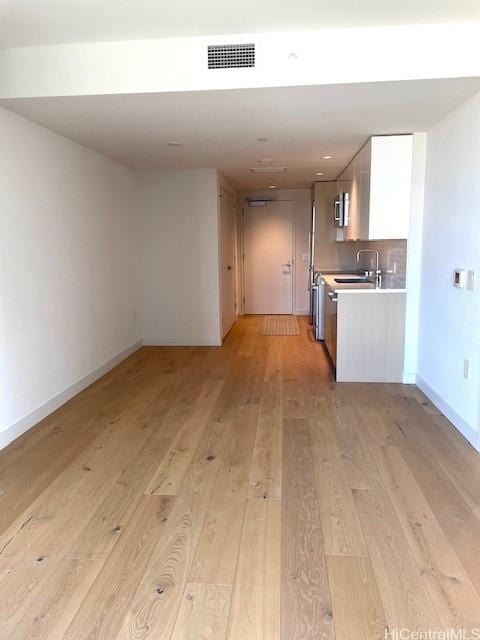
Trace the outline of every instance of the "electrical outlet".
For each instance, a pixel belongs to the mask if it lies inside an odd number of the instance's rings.
[[[471,291],[475,291],[475,271],[473,271],[469,270],[468,272],[467,270],[467,279],[466,288]]]
[[[469,379],[470,375],[470,364],[468,359],[465,359],[464,362],[464,377],[467,381]]]

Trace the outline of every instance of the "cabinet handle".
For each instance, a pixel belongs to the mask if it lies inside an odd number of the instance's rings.
[[[334,206],[334,221],[336,222],[340,222],[340,205],[339,201],[335,201]]]

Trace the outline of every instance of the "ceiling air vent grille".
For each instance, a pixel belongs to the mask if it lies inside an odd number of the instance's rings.
[[[255,44],[249,44],[219,45],[208,46],[208,69],[246,68],[255,66]]]

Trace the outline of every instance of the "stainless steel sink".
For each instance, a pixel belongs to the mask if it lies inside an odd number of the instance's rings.
[[[343,277],[335,278],[335,282],[341,284],[345,284],[368,283],[373,284],[373,283],[371,279],[366,277],[359,276],[357,277]]]

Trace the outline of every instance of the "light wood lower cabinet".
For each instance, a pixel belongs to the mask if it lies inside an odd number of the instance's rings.
[[[335,295],[337,303],[327,294],[332,290],[325,287],[325,342],[336,369],[336,381],[341,382],[402,382],[404,365],[405,325],[405,292],[339,292]]]

